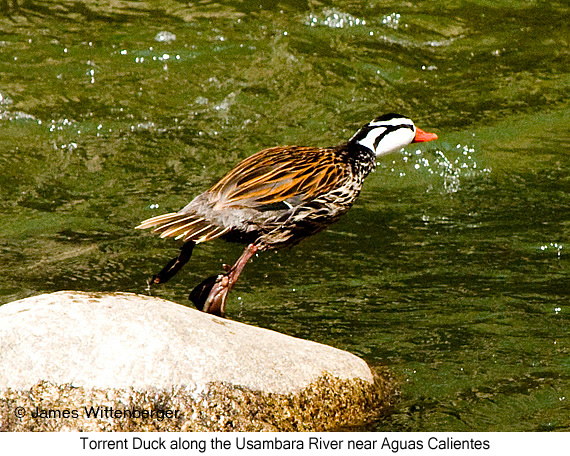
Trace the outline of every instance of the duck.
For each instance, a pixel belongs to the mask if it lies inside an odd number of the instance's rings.
[[[189,260],[196,245],[219,238],[246,245],[245,249],[233,266],[223,265],[224,273],[210,276],[193,289],[189,298],[199,310],[225,318],[226,303],[230,291],[234,286],[248,261],[259,252],[293,246],[328,227],[347,212],[360,194],[364,179],[375,169],[377,158],[400,149],[412,143],[432,141],[438,138],[437,134],[424,131],[417,127],[411,119],[396,113],[379,115],[363,126],[347,141],[332,147],[280,146],[264,149],[250,156],[239,163],[208,190],[200,194],[179,211],[155,216],[141,222],[136,229],[150,229],[161,238],[173,238],[182,242],[179,255],[169,261],[164,268],[148,280],[149,287],[168,282]]]

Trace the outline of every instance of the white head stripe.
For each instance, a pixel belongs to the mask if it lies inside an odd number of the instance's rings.
[[[413,122],[411,120],[404,118],[400,118],[398,119],[392,119],[388,120],[374,121],[374,120],[369,123],[369,126],[373,127],[386,126],[396,127],[399,126],[408,126],[413,128],[414,126]]]
[[[362,145],[375,152],[375,143],[376,139],[384,133],[388,129],[385,127],[376,127],[378,128],[371,129],[366,136],[358,141]]]

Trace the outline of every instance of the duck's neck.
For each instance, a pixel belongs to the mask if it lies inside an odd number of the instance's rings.
[[[373,171],[376,165],[376,155],[368,148],[358,144],[348,142],[341,145],[338,150],[342,158],[352,167],[355,174],[363,180],[369,173]]]

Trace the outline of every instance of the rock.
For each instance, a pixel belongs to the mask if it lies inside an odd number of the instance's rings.
[[[0,307],[0,430],[243,430],[321,430],[354,424],[375,414],[389,402],[389,388],[383,378],[373,374],[366,362],[352,354],[327,346],[217,317],[162,299],[124,293],[57,292],[9,303]]]

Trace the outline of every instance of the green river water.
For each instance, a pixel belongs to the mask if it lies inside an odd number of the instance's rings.
[[[390,367],[401,392],[392,414],[360,430],[397,431],[523,431],[570,430],[570,163],[568,47],[570,8],[567,2],[458,0],[404,2],[308,1],[71,1],[9,0],[0,4],[0,303],[57,290],[145,292],[146,279],[178,252],[176,243],[133,229],[144,218],[178,209],[211,185],[241,159],[265,147],[288,144],[328,146],[347,140],[360,126],[379,114],[396,111],[409,116],[424,130],[436,132],[441,139],[382,158],[350,213],[325,231],[291,249],[260,254],[246,269],[231,295],[227,311],[230,318],[338,347],[362,357],[370,364]],[[183,272],[153,294],[188,305],[187,294],[196,284],[239,256],[243,246],[216,241],[199,246]]]

